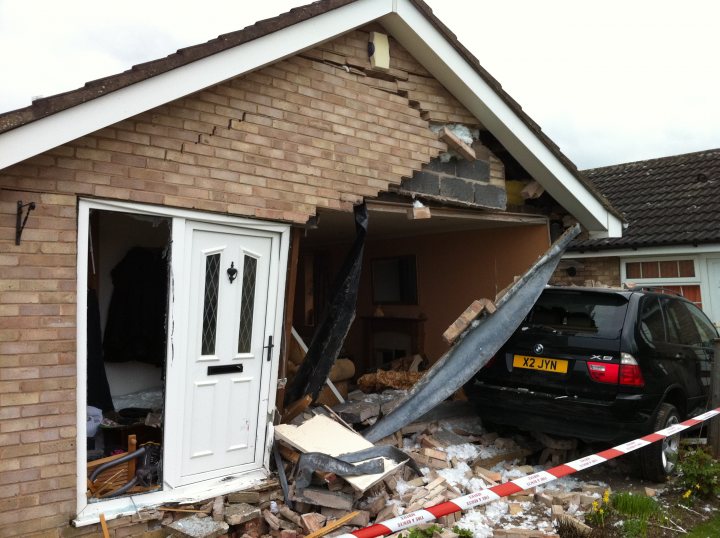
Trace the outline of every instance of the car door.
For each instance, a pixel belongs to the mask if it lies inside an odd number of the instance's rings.
[[[696,354],[698,358],[696,374],[699,380],[702,391],[701,401],[697,402],[695,406],[704,406],[704,400],[706,396],[710,391],[712,363],[714,355],[714,341],[718,336],[717,330],[708,317],[695,305],[691,303],[686,303],[685,306],[689,311],[698,330],[700,341],[697,345],[697,349]]]
[[[673,373],[672,377],[682,385],[688,396],[688,411],[697,406],[707,392],[707,388],[703,384],[701,372],[708,359],[708,350],[704,347],[699,329],[689,308],[691,304],[679,298],[671,297],[662,297],[662,302],[667,324],[668,344],[672,350],[671,367]]]

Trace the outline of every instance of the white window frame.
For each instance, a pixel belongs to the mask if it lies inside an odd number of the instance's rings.
[[[707,282],[705,275],[706,269],[705,256],[676,254],[671,256],[631,257],[624,257],[620,258],[620,273],[621,285],[624,286],[629,283],[633,283],[638,286],[658,287],[675,286],[700,286],[701,297],[704,311],[708,312],[707,307],[709,307],[709,292]],[[653,278],[627,278],[626,263],[659,262],[678,260],[690,260],[694,262],[695,277],[681,277],[669,278],[665,277]]]
[[[87,377],[87,309],[81,306],[87,304],[89,227],[90,210],[101,210],[169,218],[173,221],[171,237],[173,251],[168,319],[167,357],[172,357],[173,335],[171,328],[178,318],[178,312],[175,312],[174,287],[183,281],[186,270],[179,261],[183,258],[178,253],[184,248],[185,226],[188,220],[241,227],[277,233],[280,238],[277,284],[278,288],[276,313],[273,322],[275,334],[282,334],[283,326],[286,272],[290,234],[290,225],[280,223],[136,203],[80,198],[78,207],[77,269],[76,360],[76,416],[77,468],[76,497],[77,515],[72,524],[79,527],[99,522],[99,517],[102,512],[107,520],[136,513],[141,509],[148,508],[170,502],[190,502],[245,489],[266,479],[270,475],[269,466],[273,435],[272,421],[268,419],[262,468],[232,478],[222,477],[173,488],[165,483],[160,491],[128,496],[91,503],[87,501],[86,391]],[[275,407],[275,403],[280,345],[273,350],[268,407],[269,414]],[[171,365],[168,359],[167,368]]]

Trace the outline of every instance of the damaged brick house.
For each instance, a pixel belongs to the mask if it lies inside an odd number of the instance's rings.
[[[568,249],[553,279],[554,283],[569,285],[601,285],[620,286],[628,284],[658,287],[683,295],[703,309],[716,324],[720,323],[720,225],[716,202],[720,189],[720,150],[708,150],[692,153],[621,164],[588,170],[583,172],[623,215],[628,225],[621,238],[575,240]]]
[[[168,502],[207,498],[248,487],[268,475],[276,387],[283,376],[291,326],[310,338],[334,277],[353,239],[353,206],[366,201],[369,225],[355,319],[344,350],[359,372],[370,371],[405,353],[421,353],[432,362],[447,349],[440,335],[474,297],[493,297],[545,250],[569,213],[595,236],[620,236],[621,219],[421,0],[325,0],[60,95],[34,101],[32,106],[0,115],[0,178],[3,231],[0,364],[1,535],[58,536],[71,524],[80,527]],[[103,430],[103,446],[127,450],[129,430],[163,463],[155,485],[145,493],[107,498],[88,490],[88,458],[100,449],[88,442],[97,415],[88,416],[89,403],[101,410],[125,410],[124,422]],[[138,421],[132,410],[156,410]]]

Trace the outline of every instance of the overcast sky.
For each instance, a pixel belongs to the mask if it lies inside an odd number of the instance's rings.
[[[575,0],[427,0],[437,14],[524,109],[581,169],[720,147],[720,70],[718,66],[720,3],[715,0],[607,0],[593,3]],[[77,88],[85,82],[128,69],[131,65],[165,56],[181,47],[199,43],[308,2],[287,0],[142,0],[103,1],[99,0],[0,0],[0,112],[27,106],[33,96],[46,96]]]

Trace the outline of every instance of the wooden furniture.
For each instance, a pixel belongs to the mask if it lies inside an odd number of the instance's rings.
[[[116,460],[137,449],[137,443],[135,434],[128,436],[128,451],[96,460],[87,462],[87,483],[90,497],[100,498],[104,495],[116,490],[131,480],[135,474],[136,468],[136,460],[132,459],[123,463],[105,470],[98,475],[94,481],[90,482],[90,477],[95,470],[100,466],[106,463]]]
[[[102,498],[115,491],[130,481],[136,474],[137,459],[134,458],[104,470],[91,482],[90,477],[96,469],[102,465],[119,459],[128,454],[137,450],[137,441],[135,435],[129,435],[127,441],[128,449],[127,451],[100,459],[87,462],[87,476],[88,498]],[[127,492],[129,494],[143,492],[159,488],[156,486],[145,487],[136,485]]]

